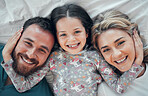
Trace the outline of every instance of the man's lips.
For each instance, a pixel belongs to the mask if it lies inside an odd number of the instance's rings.
[[[33,62],[26,60],[22,55],[21,57],[23,60],[24,61],[29,64],[33,64]]]
[[[21,55],[20,56],[24,62],[26,62],[28,64],[38,64],[39,62],[37,60],[33,59],[29,59],[28,57]]]

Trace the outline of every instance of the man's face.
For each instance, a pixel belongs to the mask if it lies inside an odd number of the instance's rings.
[[[16,72],[21,75],[26,76],[30,75],[31,74],[39,69],[43,66],[53,47],[54,43],[54,38],[52,34],[46,30],[44,30],[37,25],[33,24],[32,24],[25,30],[16,47],[13,54],[14,60],[13,67]]]

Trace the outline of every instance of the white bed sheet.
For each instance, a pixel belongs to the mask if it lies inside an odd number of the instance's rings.
[[[140,31],[142,35],[146,38],[146,41],[145,46],[148,45],[148,4],[148,0],[0,0],[0,42],[2,43],[6,43],[9,37],[11,37],[15,32],[21,28],[24,22],[28,19],[32,17],[38,16],[42,16],[45,17],[49,15],[52,9],[58,6],[62,5],[66,3],[74,3],[79,5],[86,9],[89,14],[92,18],[96,16],[98,14],[104,11],[111,9],[116,9],[129,15],[133,22],[136,22],[139,26]]]

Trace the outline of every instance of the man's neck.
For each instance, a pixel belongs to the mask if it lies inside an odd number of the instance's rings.
[[[8,85],[12,85],[11,79],[10,79],[8,75],[6,82],[5,81],[5,86]]]

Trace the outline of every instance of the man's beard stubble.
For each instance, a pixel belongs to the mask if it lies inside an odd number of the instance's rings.
[[[40,66],[35,67],[37,66],[35,66],[29,70],[26,66],[20,66],[22,65],[18,63],[18,59],[22,57],[18,57],[21,55],[19,54],[24,55],[20,53],[16,54],[16,52],[13,52],[13,53],[12,57],[14,62],[12,63],[12,67],[17,74],[27,77],[32,74],[38,70],[40,70],[46,63],[46,62]],[[25,53],[24,56],[28,58],[28,57]],[[37,62],[36,61],[36,63],[37,63]]]

